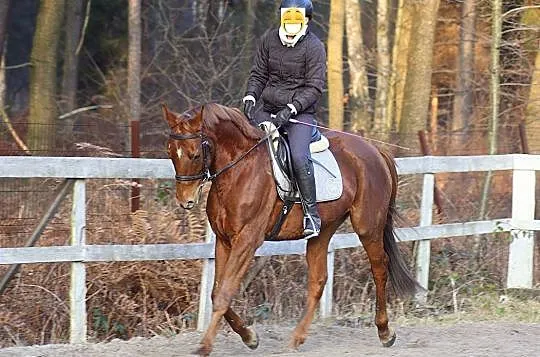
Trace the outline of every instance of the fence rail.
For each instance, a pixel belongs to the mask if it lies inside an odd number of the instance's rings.
[[[0,156],[0,177],[10,178],[76,178],[80,179],[133,178],[169,179],[175,175],[173,166],[168,159],[107,158],[75,157],[46,157]],[[472,156],[426,156],[395,159],[399,175],[416,174],[470,172],[513,170],[540,170],[540,155],[510,154],[512,155]]]
[[[0,264],[54,263],[77,262],[109,262],[132,261],[173,260],[183,260],[214,259],[214,243],[191,243],[189,244],[157,244],[135,245],[94,245],[6,248],[0,249]],[[436,225],[437,226],[423,226],[412,228],[397,228],[396,232],[400,241],[427,240],[438,238],[483,234],[487,234],[495,232],[509,232],[513,230],[540,230],[540,221],[520,222],[515,223],[510,219],[498,219],[498,220]],[[256,251],[256,256],[292,255],[303,255],[306,251],[306,240],[287,242],[267,242]],[[334,251],[340,249],[359,247],[361,243],[355,233],[336,234],[329,247],[329,251]]]
[[[420,227],[396,229],[400,241],[419,240],[416,275],[422,286],[427,287],[429,274],[430,240],[437,238],[483,234],[497,232],[511,232],[513,238],[510,247],[507,284],[508,288],[531,288],[533,281],[533,258],[534,246],[533,231],[540,230],[540,220],[534,220],[536,171],[540,169],[540,155],[498,155],[494,156],[436,157],[432,156],[396,159],[399,175],[424,174]],[[169,179],[175,175],[170,160],[154,159],[56,157],[0,157],[0,178],[65,178],[74,181],[72,215],[71,246],[8,248],[0,248],[0,264],[51,263],[72,262],[70,297],[71,319],[70,341],[74,343],[86,341],[86,274],[85,263],[91,262],[204,259],[199,309],[198,329],[203,329],[207,324],[211,309],[210,294],[214,276],[214,237],[210,229],[205,243],[134,245],[85,245],[86,205],[85,179],[128,178]],[[512,217],[494,220],[432,225],[432,211],[435,173],[491,171],[513,170]],[[361,246],[356,234],[336,234],[329,245],[328,260],[329,277],[321,301],[321,317],[330,316],[332,309],[332,293],[334,254],[335,250]],[[282,242],[266,242],[257,251],[256,256],[305,254],[307,243],[303,240]],[[418,296],[421,301],[426,296]]]

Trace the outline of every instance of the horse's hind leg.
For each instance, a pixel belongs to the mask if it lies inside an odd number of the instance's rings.
[[[378,329],[379,338],[384,347],[390,347],[395,343],[396,336],[395,332],[388,326],[388,319],[386,303],[386,285],[388,277],[388,257],[384,249],[383,231],[384,227],[384,222],[381,227],[377,227],[370,232],[369,230],[364,227],[365,222],[371,222],[365,217],[361,217],[358,210],[351,211],[351,220],[354,230],[358,235],[369,259],[376,289],[376,310],[375,323]]]
[[[324,228],[318,238],[308,239],[307,246],[306,256],[308,268],[308,287],[307,302],[304,315],[294,330],[289,347],[296,348],[303,344],[307,336],[308,331],[313,319],[315,311],[322,295],[327,278],[327,256],[329,241],[343,220],[341,220],[328,227]]]

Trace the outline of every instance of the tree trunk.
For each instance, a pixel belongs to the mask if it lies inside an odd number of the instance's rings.
[[[6,86],[5,79],[5,60],[4,56],[5,40],[6,36],[7,28],[8,15],[10,6],[10,0],[5,0],[0,3],[0,110],[4,110],[4,103]]]
[[[388,16],[388,0],[379,0],[377,11],[377,88],[375,104],[375,112],[372,130],[378,138],[385,139],[390,129],[387,125],[387,104],[389,87],[390,67],[390,63],[388,33],[388,27],[389,23]]]
[[[395,36],[392,59],[392,70],[390,80],[391,89],[389,95],[387,114],[391,122],[390,127],[397,129],[400,125],[400,121],[403,103],[404,90],[407,71],[407,58],[411,36],[412,20],[412,15],[410,6],[405,6],[405,0],[399,0],[399,4],[397,14]]]
[[[207,9],[206,22],[206,30],[210,36],[214,36],[219,28],[220,24],[224,19],[225,12],[226,8],[226,3],[222,0],[213,0],[209,2]]]
[[[193,0],[192,4],[194,11],[194,17],[196,20],[196,24],[198,24],[204,28],[205,28],[209,6],[209,0]]]
[[[452,139],[453,147],[460,147],[468,141],[467,133],[473,114],[473,96],[474,66],[475,58],[474,54],[476,31],[476,7],[475,0],[465,0],[462,4],[459,49],[457,65],[456,86],[453,107],[453,114],[452,129],[454,136]]]
[[[57,89],[56,85],[57,53],[64,10],[65,0],[42,0],[38,15],[31,56],[30,99],[30,110],[27,143],[30,149],[41,154],[53,149],[55,141],[55,124],[57,116],[56,99]]]
[[[141,61],[141,0],[129,0],[128,39],[128,65],[127,92],[129,107],[129,121],[140,121],[140,83]]]
[[[251,58],[252,60],[255,47],[254,34],[256,15],[257,0],[245,0],[245,10],[244,27],[245,31],[244,36],[244,42],[246,45],[246,59],[244,60],[242,65],[243,69],[243,73],[249,73],[252,65]],[[242,91],[244,93],[247,85],[247,81],[245,81]]]
[[[5,41],[7,29],[8,16],[10,7],[10,1],[12,0],[4,0],[0,1],[0,61],[4,55]]]
[[[489,134],[488,138],[489,142],[489,149],[488,154],[493,155],[497,153],[499,115],[500,95],[500,51],[502,31],[502,0],[493,0],[492,5],[492,34],[490,72],[490,115]],[[479,220],[486,220],[487,203],[489,198],[492,175],[492,171],[488,171],[485,178],[482,193],[480,209]],[[483,254],[485,246],[485,240],[480,236],[475,236],[474,242],[473,253],[475,256],[477,264],[480,264]]]
[[[412,20],[411,37],[409,49],[407,67],[408,67],[404,91],[403,104],[400,124],[399,129],[400,145],[414,149],[407,154],[420,153],[419,146],[417,139],[417,132],[426,128],[430,98],[434,35],[439,3],[439,0],[417,0],[404,6],[411,6],[412,16]]]
[[[4,115],[5,112],[6,114],[5,105],[6,82],[5,73],[5,57],[3,56],[1,57],[0,58],[0,115]],[[0,138],[2,138],[3,134],[4,133],[0,133]]]
[[[528,101],[525,116],[525,120],[529,149],[531,154],[540,154],[540,141],[538,138],[540,131],[540,49],[538,45],[538,30],[533,30],[540,28],[540,8],[530,8],[525,11],[521,20],[523,27],[532,29],[530,39],[524,46],[526,50],[532,54],[530,59],[533,64],[530,87],[528,95]],[[531,6],[533,1],[527,1],[525,5]],[[540,179],[540,175],[536,176]]]
[[[81,38],[81,34],[83,19],[83,0],[69,0],[66,4],[65,46],[62,85],[62,91],[61,95],[63,100],[63,110],[68,113],[76,108],[76,100],[78,77],[78,66],[79,58],[77,50]]]
[[[348,60],[350,76],[349,103],[349,108],[351,112],[351,130],[356,132],[362,130],[368,130],[370,127],[369,100],[368,81],[365,60],[363,37],[361,25],[361,9],[359,0],[346,0],[346,21],[347,43]]]
[[[140,84],[141,62],[141,0],[129,0],[129,27],[128,72],[128,86],[127,91],[129,102],[129,119],[132,121],[140,121]]]
[[[328,96],[329,108],[329,126],[334,129],[342,130],[344,122],[344,107],[343,98],[344,94],[343,75],[343,44],[344,22],[344,11],[345,0],[331,0],[330,7],[330,20],[328,38],[328,86],[329,92]]]
[[[132,157],[140,157],[140,123],[141,109],[140,96],[141,88],[140,84],[141,62],[141,0],[129,0],[129,26],[128,30],[129,34],[128,67],[128,86],[127,91],[129,102],[129,117],[131,121],[130,125],[131,131],[131,145]],[[131,209],[133,213],[139,209],[140,191],[138,185],[133,185],[132,192]]]
[[[244,29],[245,27],[244,42],[252,44],[253,42],[254,30],[256,17],[255,10],[257,6],[257,0],[245,0],[245,9]],[[253,44],[250,48],[250,53],[253,48]],[[249,61],[246,62],[250,63]],[[248,57],[251,58],[251,56]]]
[[[497,141],[499,117],[500,93],[500,77],[501,73],[500,62],[500,51],[502,31],[502,17],[502,0],[493,0],[492,5],[493,9],[492,22],[492,35],[491,52],[490,75],[490,104],[491,108],[490,113],[489,151],[489,155],[497,154]]]
[[[32,45],[39,9],[39,1],[33,0],[12,0],[10,4],[4,52],[5,62],[7,67],[22,65],[23,66],[5,71],[6,83],[6,101],[9,105],[8,115],[16,117],[22,115],[27,116],[30,103],[30,86],[31,66],[29,64],[31,60]]]
[[[540,130],[540,51],[536,52],[535,67],[533,70],[528,102],[525,121],[527,130],[527,134],[530,154],[540,154],[540,141],[538,137]]]

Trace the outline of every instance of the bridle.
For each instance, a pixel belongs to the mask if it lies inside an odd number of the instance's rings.
[[[184,134],[170,133],[169,136],[171,139],[178,140],[184,140],[197,139],[201,140],[201,147],[203,158],[203,166],[200,173],[193,175],[175,175],[175,180],[179,182],[192,181],[200,180],[202,179],[204,183],[213,179],[212,175],[210,173],[210,162],[209,164],[210,156],[210,145],[208,139],[202,131],[198,131],[200,132],[189,134]]]
[[[169,138],[176,140],[182,140],[201,139],[201,148],[203,159],[203,166],[201,169],[200,173],[193,175],[175,175],[175,180],[178,182],[184,182],[202,180],[200,187],[205,183],[214,179],[225,171],[233,167],[237,164],[256,148],[270,137],[273,133],[273,131],[269,133],[262,138],[253,146],[247,151],[239,157],[216,172],[213,175],[210,170],[210,159],[211,147],[208,138],[201,130],[195,133],[185,134],[169,133]]]

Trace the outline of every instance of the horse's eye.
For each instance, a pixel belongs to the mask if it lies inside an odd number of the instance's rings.
[[[199,159],[201,155],[198,153],[194,155],[193,158],[194,160],[198,160]]]

